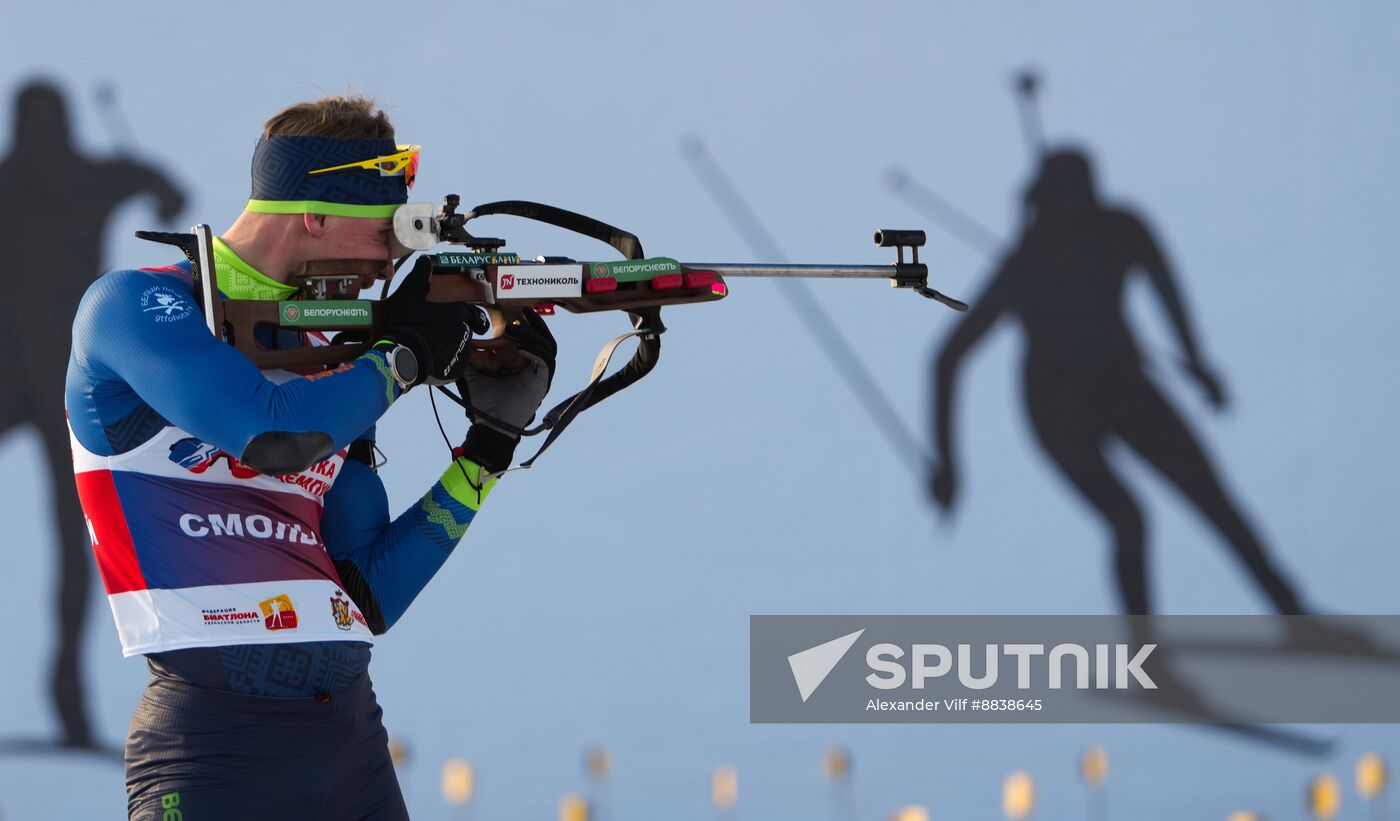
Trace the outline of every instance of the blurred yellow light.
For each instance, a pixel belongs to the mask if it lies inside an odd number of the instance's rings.
[[[578,795],[569,794],[565,796],[559,803],[558,817],[559,821],[589,821],[590,812],[587,801]]]
[[[1092,787],[1098,787],[1107,780],[1109,769],[1108,757],[1105,749],[1099,745],[1093,745],[1084,752],[1081,759],[1081,776],[1086,784]]]
[[[1227,821],[1262,821],[1262,818],[1256,813],[1249,811],[1237,811],[1228,816]]]
[[[1356,767],[1356,786],[1359,794],[1366,799],[1371,799],[1377,797],[1385,790],[1387,773],[1384,761],[1378,754],[1368,753],[1359,758]]]
[[[408,748],[406,743],[399,739],[391,738],[388,742],[388,750],[393,764],[396,769],[400,769],[408,762],[409,756]]]
[[[898,811],[893,818],[893,821],[929,821],[929,815],[927,811],[923,806],[912,805],[903,808]]]
[[[454,806],[459,806],[467,803],[471,800],[474,790],[474,773],[469,763],[462,759],[451,759],[443,765],[441,785],[442,795],[447,803]]]
[[[1002,805],[1004,815],[1014,821],[1027,818],[1031,815],[1034,807],[1034,782],[1026,772],[1014,772],[1004,781]]]
[[[1341,802],[1341,789],[1337,778],[1330,774],[1324,774],[1314,779],[1309,786],[1308,797],[1309,810],[1313,817],[1322,821],[1328,821],[1336,817],[1340,810]]]
[[[607,750],[599,745],[588,749],[585,755],[585,769],[591,778],[598,781],[606,780],[611,772],[611,763],[610,756]]]
[[[721,765],[714,770],[712,777],[712,802],[718,809],[726,811],[731,809],[737,804],[738,790],[738,781],[737,772],[731,765]]]
[[[823,767],[827,778],[832,781],[842,781],[846,779],[850,770],[850,758],[847,750],[841,746],[834,746],[828,750],[823,759]]]

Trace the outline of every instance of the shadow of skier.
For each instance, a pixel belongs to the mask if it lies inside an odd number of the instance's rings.
[[[7,278],[18,298],[5,301],[0,323],[0,339],[10,351],[25,352],[5,358],[4,380],[9,389],[0,396],[0,436],[23,423],[37,427],[47,461],[59,550],[58,613],[58,645],[50,669],[50,694],[62,728],[61,747],[96,748],[85,699],[80,654],[91,577],[90,543],[72,477],[71,455],[64,406],[64,387],[72,319],[83,292],[101,271],[103,227],[114,210],[127,199],[142,194],[155,195],[159,217],[168,223],[184,207],[185,197],[162,171],[129,158],[91,159],[80,155],[72,143],[67,105],[60,90],[45,81],[31,81],[20,90],[15,102],[12,145],[0,165],[0,189],[5,217],[0,223],[0,247],[4,247]]]
[[[952,441],[955,379],[965,356],[999,319],[1010,314],[1024,329],[1026,346],[1021,379],[1031,426],[1045,454],[1109,528],[1115,545],[1114,564],[1119,595],[1125,613],[1139,615],[1153,612],[1145,559],[1147,526],[1138,501],[1105,457],[1105,446],[1114,439],[1126,444],[1184,495],[1226,542],[1280,614],[1299,614],[1304,610],[1296,593],[1270,560],[1262,542],[1222,484],[1208,456],[1180,414],[1149,377],[1124,313],[1123,292],[1130,273],[1143,272],[1167,311],[1182,350],[1184,366],[1214,408],[1224,409],[1227,398],[1218,378],[1202,358],[1170,265],[1143,219],[1126,209],[1108,206],[1097,197],[1090,159],[1083,151],[1061,149],[1046,154],[1025,195],[1026,223],[967,315],[953,331],[936,358],[934,423],[937,456],[930,479],[930,493],[941,509],[952,509],[958,495],[958,464]]]

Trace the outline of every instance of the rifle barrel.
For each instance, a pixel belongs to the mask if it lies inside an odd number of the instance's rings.
[[[724,277],[805,277],[828,278],[875,278],[894,279],[896,275],[895,265],[833,265],[811,264],[774,264],[770,265],[745,263],[684,263],[687,268],[699,270],[712,270]]]

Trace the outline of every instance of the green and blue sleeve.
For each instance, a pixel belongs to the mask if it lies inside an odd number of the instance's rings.
[[[374,633],[383,633],[399,619],[449,557],[469,527],[497,480],[473,462],[459,455],[434,485],[413,505],[391,522],[386,494],[381,479],[367,464],[347,460],[326,498],[322,522],[322,538],[347,592],[360,608]]]

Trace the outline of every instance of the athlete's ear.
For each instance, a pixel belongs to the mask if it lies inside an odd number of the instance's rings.
[[[326,215],[307,213],[303,214],[304,226],[306,230],[311,237],[319,239],[326,231]]]

